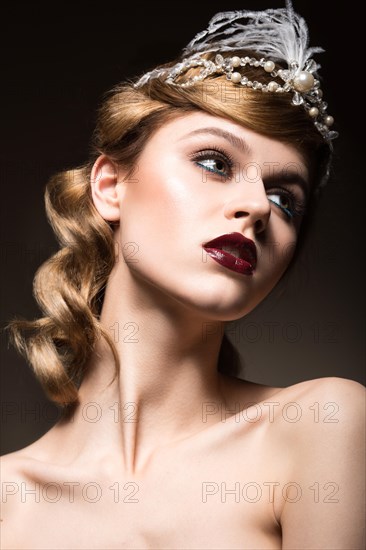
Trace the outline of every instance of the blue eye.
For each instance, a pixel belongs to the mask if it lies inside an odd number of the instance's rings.
[[[305,212],[305,208],[303,202],[297,199],[293,193],[288,190],[272,190],[272,193],[267,194],[268,198],[273,204],[280,209],[286,214],[288,218],[292,218],[295,216],[301,216]]]
[[[197,161],[196,160],[196,164],[201,167],[202,167],[211,172],[227,177],[227,173],[226,169],[225,164],[222,160],[218,159],[205,159],[207,160]]]
[[[232,174],[233,163],[231,159],[227,154],[222,151],[214,149],[198,151],[193,157],[194,162],[198,167],[202,168],[206,171],[218,175],[224,179],[230,178]]]

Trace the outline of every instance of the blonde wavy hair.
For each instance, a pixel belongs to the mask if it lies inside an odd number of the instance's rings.
[[[203,111],[215,116],[224,117],[262,134],[290,144],[300,150],[312,170],[314,191],[321,178],[329,156],[329,150],[304,109],[291,105],[291,94],[266,93],[236,86],[222,76],[212,76],[192,87],[180,88],[167,85],[157,79],[137,89],[129,82],[121,84],[107,93],[100,108],[89,161],[80,167],[62,172],[52,177],[45,188],[45,205],[47,217],[60,244],[60,249],[39,267],[34,278],[34,296],[43,314],[41,318],[30,321],[23,318],[14,318],[7,325],[12,343],[30,364],[49,398],[55,402],[64,406],[77,403],[79,387],[88,361],[99,338],[104,338],[113,352],[117,376],[120,368],[118,354],[112,338],[99,321],[107,281],[116,259],[115,255],[113,223],[104,220],[94,206],[91,193],[90,178],[92,166],[99,155],[104,154],[132,173],[143,147],[156,130],[169,120],[197,110]],[[224,336],[218,360],[218,370],[236,375],[241,367],[238,354],[226,336]],[[253,67],[250,77],[265,83],[270,77]],[[243,57],[251,52],[236,52]]]

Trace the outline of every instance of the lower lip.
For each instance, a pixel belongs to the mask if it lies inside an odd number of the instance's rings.
[[[221,265],[231,270],[244,275],[252,275],[254,270],[253,266],[248,262],[229,253],[220,249],[212,248],[204,248],[205,251],[217,262]]]

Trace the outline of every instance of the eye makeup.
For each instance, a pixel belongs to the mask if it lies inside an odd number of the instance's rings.
[[[205,170],[213,174],[217,175],[226,180],[233,177],[234,165],[233,157],[226,151],[216,146],[211,146],[208,148],[202,149],[190,155],[190,159],[200,168]]]
[[[268,198],[273,204],[284,212],[289,218],[300,217],[304,215],[306,208],[304,201],[298,198],[291,190],[283,188],[271,188],[267,194]],[[275,201],[274,197],[280,197],[279,201]],[[281,203],[283,200],[285,204]]]
[[[197,151],[189,155],[190,160],[194,162],[196,166],[210,175],[216,176],[225,181],[232,179],[235,174],[235,167],[236,163],[232,155],[222,148],[215,145],[212,145]],[[281,178],[279,174],[269,179],[277,182],[277,186],[266,184],[266,190],[269,201],[273,204],[290,219],[303,216],[306,209],[306,200],[297,195],[304,195],[303,190],[298,193],[294,193],[288,186],[284,187],[279,185]],[[285,179],[292,182],[292,177],[290,173]],[[299,175],[295,175],[293,179],[297,180]]]

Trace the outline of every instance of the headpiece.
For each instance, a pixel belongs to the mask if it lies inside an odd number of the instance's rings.
[[[309,37],[307,25],[304,19],[293,11],[291,2],[287,0],[286,8],[272,9],[261,11],[233,11],[217,13],[210,21],[208,28],[198,33],[183,51],[184,58],[173,66],[157,68],[145,74],[136,82],[135,87],[141,87],[153,79],[158,78],[168,84],[183,88],[190,87],[212,75],[226,75],[227,79],[236,84],[268,93],[292,93],[292,103],[297,106],[301,105],[312,119],[315,126],[328,144],[339,135],[330,129],[334,121],[332,116],[327,114],[327,104],[323,99],[323,95],[318,78],[317,71],[320,67],[312,58],[313,54],[325,51],[318,47],[308,48]],[[247,66],[261,68],[265,73],[270,74],[273,80],[266,84],[248,78],[245,74]],[[251,52],[251,56],[240,57],[236,55],[230,57],[230,52],[242,50]],[[184,75],[192,68],[199,68],[198,74],[184,79]],[[211,52],[217,52],[214,61],[207,59],[202,55]]]

